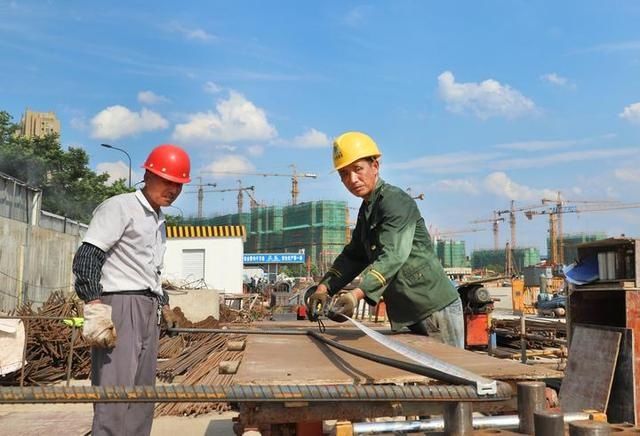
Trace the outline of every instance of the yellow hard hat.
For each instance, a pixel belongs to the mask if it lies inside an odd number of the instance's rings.
[[[333,164],[336,171],[360,159],[368,157],[379,158],[381,154],[374,140],[368,135],[364,133],[355,131],[350,131],[342,134],[335,139],[333,143]]]

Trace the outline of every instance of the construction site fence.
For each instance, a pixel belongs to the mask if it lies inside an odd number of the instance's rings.
[[[83,237],[88,229],[88,225],[68,218],[45,211],[41,211],[40,214],[39,226],[48,229],[58,232]]]
[[[0,311],[6,312],[15,309],[22,302],[30,301],[37,305],[42,304],[54,291],[73,292],[72,259],[83,237],[79,234],[69,234],[28,224],[17,220],[0,217]]]
[[[36,225],[38,221],[40,211],[42,196],[42,192],[38,189],[29,186],[25,183],[3,173],[0,173],[0,216],[22,222]]]

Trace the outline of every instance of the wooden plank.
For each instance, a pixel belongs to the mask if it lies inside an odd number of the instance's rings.
[[[628,423],[637,424],[637,419],[635,414],[634,401],[634,386],[635,386],[633,366],[634,352],[634,340],[632,329],[610,328],[611,330],[618,331],[622,334],[620,349],[618,357],[607,411],[607,415],[609,422],[620,423],[624,422]]]
[[[307,336],[249,335],[241,366],[234,378],[234,383],[250,385],[303,384],[399,383],[404,382],[431,382],[429,378],[373,362],[327,346]],[[500,359],[448,346],[438,342],[432,338],[407,333],[403,334],[393,334],[393,338],[451,364],[459,366],[480,375],[501,380],[528,380],[552,377],[562,377],[562,373],[548,369],[532,367],[508,360]],[[336,328],[327,328],[326,336],[341,343],[379,355],[401,360],[406,360],[396,353],[377,343],[356,329]]]
[[[577,412],[587,409],[594,409],[600,411],[606,411],[612,384],[615,366],[617,360],[622,333],[603,329],[575,325],[573,332],[565,376],[560,389],[559,397],[562,410],[566,412]]]

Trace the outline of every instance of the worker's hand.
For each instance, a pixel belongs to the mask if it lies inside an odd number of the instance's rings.
[[[83,310],[84,314],[83,335],[86,338],[90,345],[102,348],[112,348],[115,346],[117,337],[115,327],[111,319],[112,309],[110,305],[99,303],[93,303],[89,304],[85,304]]]
[[[169,305],[165,305],[162,309],[162,317],[166,324],[166,328],[169,329],[177,328],[179,325],[179,319],[177,315],[172,311]],[[175,336],[176,334],[169,331],[168,334],[170,336]]]
[[[328,318],[337,322],[344,322],[348,320],[344,316],[352,317],[358,304],[358,299],[354,293],[349,291],[341,291],[336,296],[327,314]]]
[[[316,321],[321,314],[329,298],[328,293],[328,288],[322,284],[315,287],[315,290],[311,296],[307,300],[307,316],[310,321]],[[311,289],[307,291],[308,293]]]

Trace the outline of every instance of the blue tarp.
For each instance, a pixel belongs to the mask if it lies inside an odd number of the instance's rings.
[[[570,265],[562,267],[567,281],[576,285],[582,285],[596,281],[599,279],[598,263],[597,255],[593,255]]]

